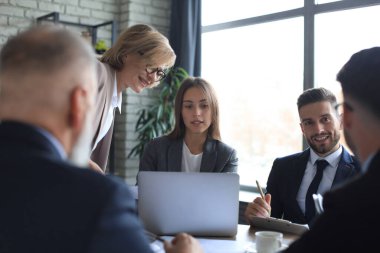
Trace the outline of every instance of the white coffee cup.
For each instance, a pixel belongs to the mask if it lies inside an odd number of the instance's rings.
[[[279,232],[269,231],[260,231],[255,233],[256,239],[255,238],[256,245],[256,249],[257,253],[273,253],[280,250],[282,245],[283,235],[283,234]]]

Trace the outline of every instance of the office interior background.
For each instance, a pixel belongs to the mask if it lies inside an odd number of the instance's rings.
[[[353,53],[362,49],[380,45],[380,36],[378,24],[380,23],[380,0],[210,0],[201,0],[201,75],[213,85],[217,92],[221,110],[221,132],[223,141],[237,150],[239,159],[239,170],[241,189],[250,192],[256,192],[255,180],[259,180],[264,187],[274,158],[302,151],[306,146],[300,129],[296,102],[297,98],[304,89],[323,86],[333,91],[341,101],[340,86],[335,80],[337,72]],[[145,23],[154,26],[165,35],[169,34],[172,2],[176,0],[0,0],[0,48],[9,37],[36,23],[37,18],[53,12],[58,12],[62,21],[83,24],[94,25],[113,20],[117,23],[117,34],[135,23]],[[123,92],[122,112],[116,116],[114,140],[114,173],[125,179],[128,184],[134,185],[139,163],[138,157],[127,157],[137,142],[137,135],[135,131],[138,109],[147,107],[156,101],[159,87],[136,94],[130,91]],[[111,27],[98,28],[97,39],[105,40],[111,46]],[[81,28],[67,26],[81,33]]]

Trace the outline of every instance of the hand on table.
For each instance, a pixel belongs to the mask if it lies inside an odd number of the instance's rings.
[[[260,197],[257,197],[254,201],[249,203],[246,209],[244,214],[247,221],[248,222],[250,221],[252,217],[256,216],[261,217],[270,217],[271,209],[270,202],[271,204],[271,197],[270,193],[265,195],[265,200]]]
[[[203,249],[201,248],[200,244],[195,238],[188,234],[184,233],[179,233],[171,242],[165,241],[164,244],[164,248],[166,252],[167,253],[202,253]]]

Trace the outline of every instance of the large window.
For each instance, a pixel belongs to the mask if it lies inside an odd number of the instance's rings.
[[[268,177],[267,172],[276,156],[283,155],[301,150],[302,142],[299,131],[294,131],[298,124],[298,119],[295,103],[297,94],[302,91],[303,51],[303,18],[294,18],[286,20],[213,32],[204,34],[202,47],[203,53],[202,70],[204,77],[208,79],[217,90],[220,103],[221,119],[221,131],[223,141],[237,149],[239,160],[239,171],[241,184],[248,185],[253,184],[256,178],[264,183]]]
[[[231,1],[221,0],[202,0],[202,25],[206,26],[207,25],[216,24],[235,20],[239,20],[256,16],[268,14],[302,7],[303,5],[303,0],[293,0],[289,1],[279,0],[235,0]]]
[[[379,31],[380,17],[380,6],[373,6],[371,7],[318,14],[315,18],[315,85],[319,87],[323,86],[339,94],[340,92],[340,86],[335,80],[337,72],[349,58],[353,53],[365,48],[380,46],[380,35]]]
[[[213,84],[218,94],[221,112],[221,132],[223,141],[237,149],[239,160],[239,171],[243,188],[254,190],[254,182],[258,179],[264,186],[274,159],[303,150],[302,133],[300,129],[296,101],[298,96],[304,89],[322,86],[332,90],[340,97],[340,89],[335,80],[337,72],[353,53],[361,49],[380,45],[380,33],[377,33],[380,13],[380,1],[363,0],[359,1],[347,0],[338,1],[324,0],[317,0],[315,4],[311,1],[285,0],[258,1],[252,0],[209,0],[202,0],[202,20],[203,24],[202,41],[202,76]]]

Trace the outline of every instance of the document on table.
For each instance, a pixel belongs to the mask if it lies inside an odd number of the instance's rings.
[[[309,230],[309,228],[307,224],[301,224],[293,223],[287,220],[279,219],[271,217],[265,217],[267,218],[259,217],[252,217],[250,221],[251,225],[256,228],[261,229],[272,230],[286,233],[290,233],[298,235],[300,235]]]

